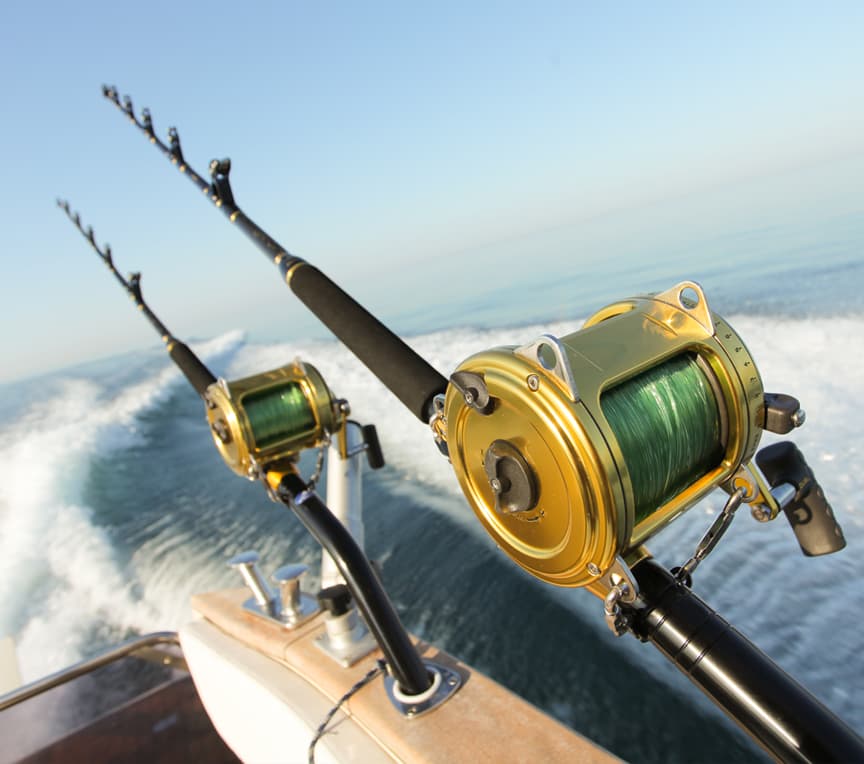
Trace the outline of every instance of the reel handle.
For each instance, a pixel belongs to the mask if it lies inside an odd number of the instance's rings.
[[[794,497],[782,507],[803,552],[806,556],[818,556],[839,551],[846,546],[845,538],[822,489],[800,451],[793,442],[785,441],[764,448],[755,457],[758,466],[772,487],[788,484],[795,489]]]

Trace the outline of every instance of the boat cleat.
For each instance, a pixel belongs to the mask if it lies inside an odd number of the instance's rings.
[[[243,606],[245,610],[263,618],[276,622],[289,629],[293,629],[315,616],[321,610],[314,598],[302,592],[300,588],[300,578],[308,571],[308,566],[301,564],[292,564],[281,567],[273,575],[273,580],[278,586],[278,591],[274,592],[266,582],[258,566],[259,556],[256,551],[246,551],[232,557],[228,562],[229,566],[239,571],[253,596],[244,602]]]

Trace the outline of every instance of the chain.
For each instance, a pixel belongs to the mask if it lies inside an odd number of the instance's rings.
[[[315,469],[312,475],[306,483],[307,490],[314,490],[316,483],[320,478],[323,467],[326,451],[330,444],[330,437],[328,436],[322,443],[318,451]]]

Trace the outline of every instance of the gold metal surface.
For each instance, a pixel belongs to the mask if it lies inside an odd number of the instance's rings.
[[[461,394],[451,384],[445,399],[448,445],[453,466],[465,494],[481,522],[505,552],[526,570],[549,582],[573,586],[586,585],[593,577],[585,568],[592,561],[601,571],[610,565],[626,536],[626,517],[616,508],[624,506],[618,476],[605,473],[615,466],[597,450],[603,448],[602,435],[583,405],[570,402],[559,386],[542,377],[537,391],[530,390],[527,379],[536,369],[508,348],[488,351],[469,358],[458,370],[482,373],[490,395],[496,400],[493,412],[486,417],[465,404]],[[518,448],[538,477],[539,499],[532,511],[516,514],[502,514],[495,510],[495,498],[484,468],[484,454],[495,439],[505,439]]]
[[[445,435],[453,467],[464,492],[478,518],[504,552],[533,575],[554,584],[587,587],[602,596],[597,584],[619,555],[628,560],[645,541],[714,488],[731,478],[753,455],[760,439],[764,404],[761,380],[752,358],[738,335],[719,317],[710,313],[700,286],[686,281],[664,293],[614,303],[592,316],[579,331],[558,339],[547,336],[521,348],[499,347],[468,358],[456,371],[481,375],[494,403],[491,413],[484,414],[467,404],[453,383],[447,387],[443,422],[437,431]],[[722,422],[722,456],[719,463],[637,524],[634,518],[636,499],[624,455],[599,403],[604,392],[629,379],[682,354],[695,354],[715,393]],[[501,438],[519,450],[536,477],[539,499],[529,511],[507,513],[496,510],[496,500],[483,459],[492,442]]]
[[[731,493],[743,488],[745,492],[744,501],[754,507],[759,508],[756,516],[763,521],[774,520],[780,511],[780,507],[770,488],[762,474],[750,464],[743,464],[735,473],[724,487]]]
[[[224,460],[233,471],[242,476],[253,478],[277,462],[293,457],[303,450],[321,445],[330,434],[338,431],[344,425],[344,415],[318,371],[312,365],[296,360],[291,364],[274,370],[231,382],[219,381],[209,386],[205,394],[206,412],[216,446]],[[313,415],[314,425],[309,431],[287,434],[276,442],[261,446],[257,442],[244,406],[244,399],[250,395],[258,395],[272,389],[282,387],[289,383],[299,385]]]
[[[291,279],[296,271],[297,270],[302,267],[308,265],[305,261],[299,260],[293,265],[288,269],[285,275],[285,282],[290,286]]]

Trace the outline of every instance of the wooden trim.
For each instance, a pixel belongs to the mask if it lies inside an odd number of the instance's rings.
[[[380,745],[406,764],[418,762],[526,762],[577,761],[601,764],[619,760],[595,744],[561,724],[492,680],[433,646],[415,640],[423,657],[450,667],[463,677],[463,685],[454,697],[437,709],[416,719],[407,719],[396,712],[379,681],[363,689],[343,707]],[[242,603],[249,595],[243,588],[196,595],[192,600],[193,609],[227,634],[296,672],[335,702],[372,667],[380,655],[377,651],[349,668],[345,669],[323,653],[315,644],[315,638],[323,633],[323,616],[319,616],[292,632],[242,609]]]

